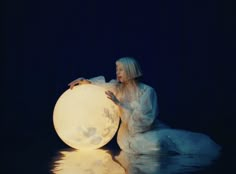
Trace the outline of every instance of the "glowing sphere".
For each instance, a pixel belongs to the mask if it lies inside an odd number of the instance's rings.
[[[82,85],[76,86],[71,90],[71,89],[66,90],[59,98],[54,108],[53,117],[53,121],[55,129],[60,138],[68,145],[76,149],[96,149],[101,147],[108,143],[112,139],[116,132],[118,128],[119,122],[119,110],[117,106],[109,99],[107,97],[105,93],[106,89],[95,85],[89,84]]]

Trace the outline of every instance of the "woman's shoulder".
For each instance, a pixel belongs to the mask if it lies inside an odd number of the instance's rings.
[[[140,91],[139,89],[140,96],[144,95],[155,94],[156,96],[156,92],[154,88],[149,85],[148,85],[144,83],[141,83],[139,84],[140,88],[139,86]]]
[[[119,83],[116,79],[112,79],[107,83],[118,84]]]
[[[148,85],[144,83],[140,82],[139,87],[140,85],[140,89],[146,91],[146,90],[151,91],[155,89],[149,85]]]

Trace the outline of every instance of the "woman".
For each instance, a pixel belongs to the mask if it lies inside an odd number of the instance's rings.
[[[142,74],[139,64],[134,58],[126,57],[116,60],[116,73],[117,79],[106,83],[104,77],[99,77],[88,80],[81,78],[74,81],[69,84],[70,88],[72,89],[74,85],[81,84],[92,83],[107,88],[106,94],[108,98],[118,105],[121,111],[120,117],[121,119],[121,124],[118,131],[117,140],[119,147],[124,151],[129,153],[142,154],[167,153],[192,154],[202,154],[217,155],[220,149],[219,145],[215,144],[207,135],[182,130],[172,129],[157,121],[158,111],[157,96],[155,90],[151,87],[139,81]]]

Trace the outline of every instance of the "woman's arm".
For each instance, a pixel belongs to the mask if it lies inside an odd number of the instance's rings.
[[[132,102],[129,104],[121,104],[121,105],[123,109],[123,120],[128,126],[129,131],[133,134],[138,133],[144,132],[150,129],[158,113],[157,95],[156,94],[155,90],[152,88],[147,88],[142,95],[139,100]]]
[[[92,82],[82,77],[80,78],[79,78],[69,83],[68,86],[71,88],[69,89],[73,89],[74,86],[84,84],[89,84]]]
[[[104,88],[113,92],[115,92],[115,88],[117,81],[113,80],[109,81],[111,82],[106,82],[105,78],[103,77],[105,76],[96,76],[98,77],[89,78],[91,79],[86,79],[82,77],[75,80],[69,83],[68,86],[70,86],[70,89],[74,89],[72,88],[76,85],[87,84],[91,84],[99,86]]]

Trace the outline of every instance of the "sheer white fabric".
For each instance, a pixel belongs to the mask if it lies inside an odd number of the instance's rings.
[[[158,121],[157,117],[159,112],[156,93],[154,89],[146,84],[140,83],[136,92],[129,91],[126,96],[123,96],[117,92],[116,88],[118,83],[116,80],[112,80],[106,84],[104,76],[100,76],[98,77],[89,79],[93,84],[101,86],[115,93],[118,98],[122,102],[121,108],[122,112],[121,117],[121,122],[117,137],[117,142],[120,148],[124,151],[130,153],[145,154],[162,153],[167,153],[172,152],[182,154],[199,154],[218,155],[220,148],[211,138],[204,134],[198,133],[182,130],[172,129]]]

